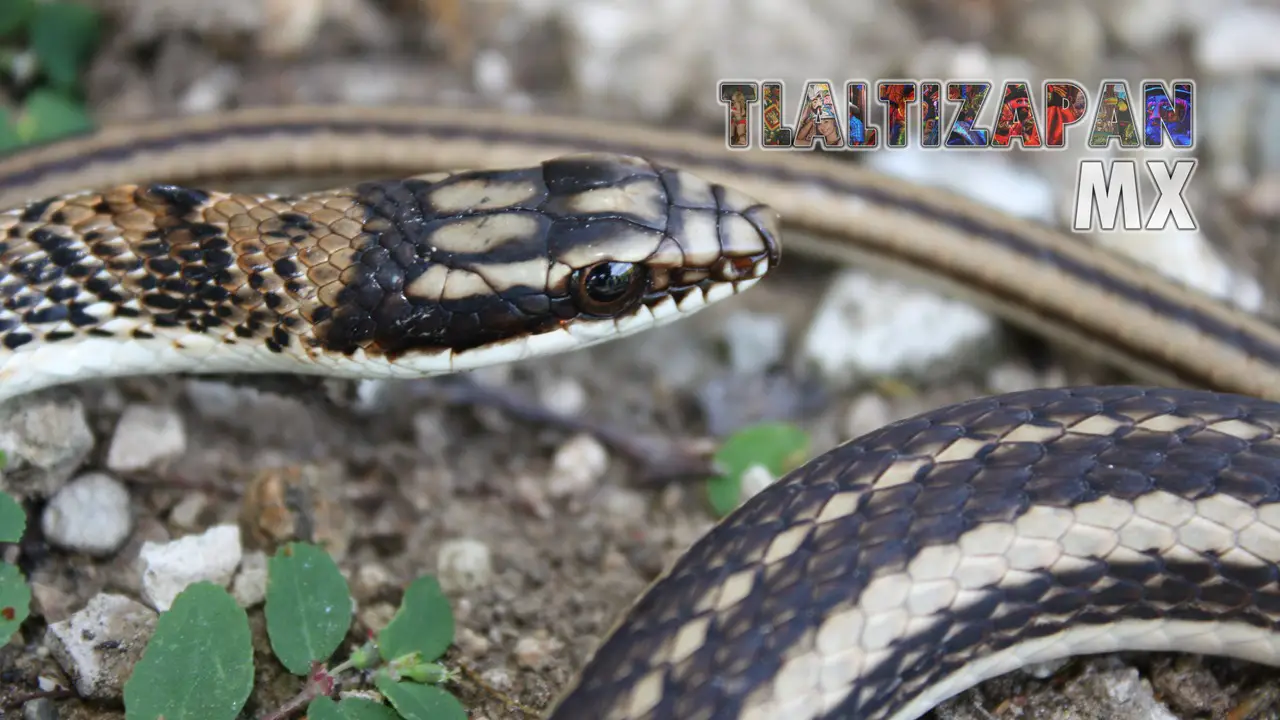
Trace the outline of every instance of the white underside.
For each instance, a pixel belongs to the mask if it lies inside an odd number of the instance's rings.
[[[692,293],[679,305],[670,298],[620,320],[576,321],[550,332],[459,353],[413,353],[394,361],[358,352],[350,356],[321,352],[309,357],[296,341],[285,353],[272,353],[261,340],[238,340],[233,344],[225,344],[223,336],[188,332],[185,328],[163,329],[140,324],[136,328],[155,334],[154,339],[132,340],[126,332],[110,338],[84,336],[52,343],[33,342],[14,351],[0,351],[0,401],[55,385],[115,377],[170,374],[281,373],[367,379],[408,379],[447,374],[576,350],[666,324],[686,316],[735,293],[733,286],[716,284],[706,295]],[[752,286],[757,280],[739,282],[737,292]]]
[[[1131,651],[1170,652],[1224,656],[1275,666],[1280,664],[1280,636],[1252,626],[1237,623],[1160,620],[1129,620],[1095,627],[1077,627],[1046,637],[1021,643],[1005,650],[970,662],[962,669],[930,687],[913,701],[886,720],[916,720],[942,702],[982,682],[1031,664],[1047,662],[1071,656]]]

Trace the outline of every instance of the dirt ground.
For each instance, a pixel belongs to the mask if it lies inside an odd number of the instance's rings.
[[[73,609],[100,590],[128,591],[137,584],[129,563],[143,540],[176,537],[190,531],[173,525],[173,510],[196,492],[203,498],[198,527],[238,520],[245,488],[298,472],[313,480],[335,513],[320,518],[320,528],[343,540],[342,568],[349,573],[358,607],[352,641],[387,622],[405,583],[423,573],[473,572],[467,589],[451,592],[459,633],[446,661],[464,674],[452,688],[477,719],[533,718],[546,708],[624,610],[655,576],[713,524],[700,483],[646,484],[633,464],[610,452],[604,471],[584,477],[564,467],[585,451],[575,434],[494,411],[443,402],[436,382],[403,383],[386,389],[369,411],[307,395],[280,396],[189,379],[149,378],[77,387],[69,391],[86,404],[98,442],[85,468],[99,467],[122,408],[135,401],[176,408],[185,421],[190,452],[156,472],[125,478],[132,491],[136,528],[128,545],[112,559],[94,560],[31,542],[37,578],[64,590]],[[819,302],[832,268],[789,260],[779,274],[743,296],[645,336],[483,375],[500,392],[573,409],[579,415],[627,432],[671,439],[712,435],[764,418],[794,420],[815,433],[814,455],[863,428],[868,397],[880,403],[872,417],[884,422],[993,391],[988,373],[928,381],[827,387],[795,358],[808,312]],[[198,104],[191,94],[206,91],[213,107],[359,97],[351,88],[382,74],[415,83],[386,93],[389,101],[492,105],[464,68],[475,57],[474,4],[413,2],[369,3],[368,12],[385,23],[411,17],[425,29],[388,56],[377,56],[352,34],[321,30],[301,52],[280,54],[249,32],[218,32],[218,21],[165,21],[182,14],[155,12],[151,39],[141,43],[127,13],[140,12],[138,3],[101,3],[113,18],[89,75],[90,107],[103,122],[164,115]],[[1166,705],[1177,718],[1276,718],[1274,672],[1224,660],[1135,655],[1075,661],[1039,674],[1013,673],[963,694],[934,712],[937,719],[1169,717],[1143,705],[1145,697]],[[787,359],[767,374],[736,375],[727,357],[725,336],[756,313],[787,318]],[[1000,363],[1036,384],[1115,378],[1015,333]],[[43,624],[37,617],[17,642],[0,651],[0,703],[33,692],[36,677],[62,677],[55,663],[40,649]],[[521,69],[522,88],[537,109],[593,113],[599,106],[574,95],[553,52],[538,67]],[[259,683],[244,717],[257,717],[298,690],[270,657],[258,608],[251,611],[258,647]],[[53,706],[65,720],[124,718],[119,707],[60,698]],[[442,568],[442,547],[487,553],[488,566]],[[1261,231],[1253,230],[1230,251],[1237,258],[1267,261],[1250,255]],[[1,717],[20,717],[22,711],[6,705]]]

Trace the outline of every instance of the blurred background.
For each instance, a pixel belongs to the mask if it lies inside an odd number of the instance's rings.
[[[1280,261],[1275,239],[1280,202],[1280,2],[1152,0],[564,0],[92,0],[34,27],[30,0],[0,0],[3,81],[0,86],[0,143],[10,147],[93,126],[250,106],[333,103],[491,108],[522,115],[549,113],[699,132],[722,144],[727,113],[716,90],[721,79],[778,79],[788,84],[788,123],[807,80],[976,79],[992,81],[1070,79],[1095,94],[1102,79],[1196,80],[1196,171],[1187,194],[1201,227],[1198,232],[1112,233],[1092,239],[1248,309],[1273,316]],[[453,592],[461,631],[451,658],[468,664],[483,681],[462,688],[477,718],[533,717],[491,693],[493,689],[534,709],[549,702],[635,593],[711,524],[699,487],[637,488],[605,449],[480,412],[463,418],[412,395],[373,401],[386,432],[339,457],[354,515],[363,516],[345,540],[366,571],[357,591],[363,628],[385,623],[388,591],[414,571],[448,572],[459,557],[482,558]],[[660,434],[722,436],[746,424],[772,418],[802,422],[817,451],[906,415],[987,393],[1115,378],[1008,328],[972,307],[893,279],[787,259],[785,273],[720,309],[651,336],[521,368],[481,373],[491,385],[525,392],[549,407]],[[1273,717],[1274,686],[1240,665],[1173,658],[1106,658],[997,680],[946,705],[937,719]],[[203,435],[174,471],[195,478],[245,477],[272,464],[308,461],[330,431],[293,405],[209,383],[120,385],[86,396],[90,414],[105,429],[133,399],[174,404]],[[1020,217],[1064,227],[1073,208],[1078,160],[1126,155],[1082,148],[1085,119],[1066,151],[845,153],[841,159],[955,191]],[[147,532],[177,536],[172,511],[178,500],[161,492],[136,501],[155,513]],[[71,596],[126,582],[105,569],[91,581],[43,580]],[[384,474],[414,499],[395,510],[373,501]],[[66,704],[63,717],[116,717],[108,711]],[[209,499],[207,518],[233,511]],[[979,120],[993,125],[995,97]]]

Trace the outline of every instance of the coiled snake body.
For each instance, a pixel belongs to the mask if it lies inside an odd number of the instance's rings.
[[[470,111],[310,109],[253,111],[117,129],[0,159],[0,199],[16,208],[0,216],[0,399],[83,378],[159,372],[289,372],[356,377],[405,377],[448,372],[580,347],[667,321],[752,285],[778,263],[777,219],[811,233],[788,236],[789,250],[907,270],[987,306],[1008,320],[1116,363],[1143,379],[1203,389],[1116,387],[1044,389],[974,400],[896,423],[821,455],[756,496],[697,543],[640,598],[550,713],[557,720],[910,719],[981,680],[1038,660],[1126,649],[1211,653],[1280,665],[1280,405],[1280,332],[1270,325],[1085,244],[937,193],[811,156],[733,154],[701,138],[566,120],[537,123]],[[181,185],[190,180],[278,172],[451,170],[476,169],[293,196],[218,194]]]

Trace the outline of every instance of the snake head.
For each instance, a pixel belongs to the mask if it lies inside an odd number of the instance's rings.
[[[326,349],[386,356],[406,373],[458,370],[579,348],[669,322],[750,287],[779,263],[778,216],[772,209],[732,189],[707,182],[691,174],[631,156],[587,154],[555,158],[531,168],[466,172],[360,185],[354,193],[366,213],[364,247],[345,276],[346,287],[318,336]]]

